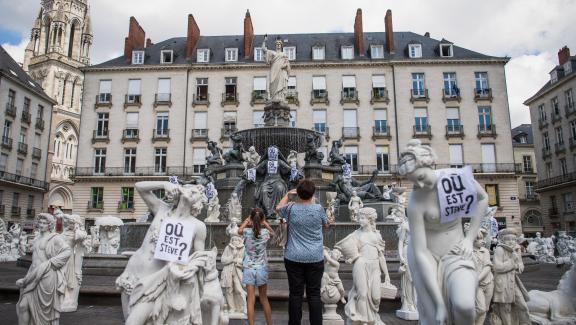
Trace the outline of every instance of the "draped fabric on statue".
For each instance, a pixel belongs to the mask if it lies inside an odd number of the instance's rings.
[[[269,49],[266,53],[266,62],[271,65],[270,80],[270,97],[273,101],[276,100],[284,100],[283,95],[288,86],[289,62],[287,56],[282,52],[276,52]]]

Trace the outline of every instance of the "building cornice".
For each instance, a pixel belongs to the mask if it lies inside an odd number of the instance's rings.
[[[572,72],[569,76],[566,76],[561,79],[557,82],[553,84],[551,84],[547,89],[541,90],[543,89],[540,90],[534,95],[522,103],[527,106],[528,106],[542,97],[555,90],[559,87],[576,78],[576,72]]]
[[[24,83],[19,79],[11,75],[4,72],[4,71],[0,70],[0,78],[3,77],[8,79],[40,97],[48,102],[52,105],[57,105],[58,103],[42,91],[40,91],[35,87],[31,87],[31,86]]]

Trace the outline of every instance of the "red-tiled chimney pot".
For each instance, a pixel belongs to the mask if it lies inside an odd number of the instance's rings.
[[[393,27],[392,18],[392,10],[388,9],[385,16],[385,28],[386,48],[391,55],[395,52],[394,39]]]
[[[365,55],[364,37],[363,32],[362,13],[362,9],[358,8],[360,9],[357,9],[354,26],[355,44],[356,49],[361,57]]]
[[[192,14],[189,14],[188,17],[187,43],[186,50],[186,57],[187,59],[191,59],[193,55],[199,40],[200,36],[200,30]]]
[[[153,43],[152,42],[150,38],[147,38],[146,43],[146,48],[151,47],[153,45],[155,44]]]
[[[244,56],[246,59],[252,57],[253,45],[254,33],[253,26],[250,13],[247,9],[246,14],[244,20]]]
[[[570,49],[566,46],[563,47],[563,48],[558,51],[558,59],[559,65],[562,65],[570,60]]]
[[[127,61],[131,63],[132,55],[132,51],[136,49],[143,49],[145,46],[145,32],[136,19],[132,15],[129,22],[129,30],[128,37],[125,38],[124,55]]]

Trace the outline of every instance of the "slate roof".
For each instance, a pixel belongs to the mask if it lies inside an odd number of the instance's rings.
[[[464,59],[491,59],[502,60],[506,58],[490,56],[453,45],[453,58],[441,57],[439,53],[439,43],[446,44],[446,40],[441,41],[411,32],[394,32],[395,48],[395,54],[384,51],[384,59],[370,59],[370,45],[383,45],[385,50],[385,32],[364,32],[365,56],[359,56],[356,48],[354,61],[389,60],[395,60]],[[201,36],[195,49],[210,49],[210,63],[196,63],[196,50],[190,63],[186,58],[186,37],[170,38],[145,49],[145,60],[144,65],[160,65],[160,51],[164,49],[172,49],[174,54],[173,64],[190,64],[194,65],[211,64],[231,64],[254,63],[254,56],[244,59],[243,46],[243,35],[230,35],[226,36]],[[296,46],[296,62],[312,62],[312,47],[316,45],[325,46],[325,62],[346,61],[341,59],[341,46],[354,45],[354,33],[318,33],[314,34],[268,34],[267,47],[274,50],[274,41],[278,37],[284,41],[284,46]],[[119,67],[129,65],[125,58],[123,56],[92,66],[92,68]],[[422,58],[414,59],[408,57],[408,44],[422,44]],[[238,62],[225,62],[225,48],[238,48]],[[253,47],[260,47],[265,35],[254,35]]]
[[[511,130],[513,145],[533,145],[534,143],[532,128],[531,124],[522,124],[517,127]],[[521,143],[520,140],[520,136],[522,135],[526,135],[527,142],[525,143]]]
[[[42,86],[29,76],[22,68],[5,50],[1,45],[0,47],[0,75],[2,75],[13,80],[37,95],[54,104],[57,103],[44,92]]]
[[[570,73],[564,75],[564,67],[557,65],[553,70],[552,68],[551,72],[556,70],[558,75],[558,80],[554,83],[550,80],[532,96],[523,103],[525,105],[529,105],[533,101],[540,97],[541,95],[545,93],[554,86],[560,82],[564,79],[576,75],[576,56],[571,56],[570,58],[572,69]]]

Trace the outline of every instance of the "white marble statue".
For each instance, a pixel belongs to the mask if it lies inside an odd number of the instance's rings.
[[[482,186],[474,181],[477,204],[476,209],[470,212],[471,222],[470,233],[465,237],[459,217],[442,224],[437,184],[438,178],[436,171],[432,169],[435,164],[436,156],[432,149],[414,139],[409,141],[406,148],[402,151],[399,167],[399,173],[406,176],[408,180],[414,183],[407,211],[411,235],[408,247],[408,260],[417,294],[417,305],[420,322],[424,324],[473,324],[475,320],[475,295],[477,287],[477,275],[473,259],[473,242],[480,227],[480,223],[488,204],[488,197]]]
[[[99,227],[97,226],[91,226],[90,229],[90,235],[91,239],[90,243],[91,249],[88,249],[92,252],[98,252],[99,250],[100,243],[99,238],[100,238],[99,231]]]
[[[380,233],[376,228],[375,223],[377,216],[376,210],[372,208],[363,208],[359,210],[358,218],[359,228],[335,245],[335,249],[340,250],[348,264],[353,264],[353,285],[349,292],[347,302],[345,306],[345,313],[348,319],[351,324],[371,324],[382,325],[384,324],[378,313],[381,297],[381,275],[384,271],[386,285],[390,283],[390,278],[388,272],[384,253],[385,245]]]
[[[244,285],[242,284],[243,272],[244,245],[243,238],[238,235],[238,224],[231,223],[227,228],[227,233],[230,237],[230,242],[225,248],[221,256],[221,262],[223,266],[220,276],[220,281],[225,301],[226,311],[230,319],[246,319],[246,291]]]
[[[290,150],[290,152],[286,159],[289,165],[292,166],[293,164],[294,163],[296,167],[298,166],[298,162],[297,161],[298,157],[297,156],[298,152],[294,150]]]
[[[207,212],[207,216],[204,222],[212,223],[215,222],[219,222],[220,211],[220,207],[221,207],[219,202],[218,195],[214,195],[208,202]]]
[[[243,153],[244,164],[246,169],[254,168],[258,163],[259,162],[261,157],[260,156],[256,150],[254,146],[250,146],[248,150],[248,151]]]
[[[484,324],[492,299],[494,288],[491,257],[490,256],[490,250],[486,248],[484,242],[485,238],[489,236],[486,230],[480,229],[474,243],[474,260],[478,277],[478,288],[476,294],[476,318],[475,325],[484,325]]]
[[[529,299],[528,294],[518,275],[522,273],[524,269],[520,248],[516,241],[517,237],[516,232],[512,229],[501,229],[498,234],[498,245],[494,251],[494,258],[493,262],[494,276],[493,312],[491,316],[491,325],[530,324],[528,308],[526,301]]]
[[[267,37],[266,35],[261,47],[266,59],[266,63],[271,65],[269,90],[271,101],[275,102],[284,103],[286,102],[286,96],[288,88],[288,77],[291,71],[289,59],[283,51],[283,44],[282,40],[278,39],[275,42],[275,51],[267,49],[266,45]]]
[[[61,312],[73,312],[77,310],[78,304],[78,297],[80,288],[82,281],[82,266],[83,258],[86,252],[86,247],[84,243],[87,236],[86,230],[83,230],[84,219],[77,215],[71,215],[63,214],[64,229],[62,235],[71,249],[71,255],[64,268],[65,274],[65,289],[61,307]]]
[[[576,242],[573,237],[567,235],[565,231],[559,231],[556,247],[558,252],[558,259],[563,261],[569,259],[572,255],[576,253]]]
[[[396,316],[406,320],[418,320],[418,312],[416,306],[417,299],[416,292],[407,258],[408,245],[410,240],[410,232],[408,219],[404,216],[396,231],[398,238],[398,255],[400,264],[398,273],[401,273],[401,291],[400,295],[402,303],[401,308],[396,311]]]
[[[99,241],[98,254],[105,254],[116,255],[118,251],[120,244],[120,226],[123,225],[123,221],[119,218],[111,216],[106,216],[97,218],[95,223],[99,228]]]
[[[19,243],[18,245],[19,255],[22,256],[26,255],[29,251],[28,248],[28,241],[29,237],[27,233],[25,231],[21,231],[19,237]]]
[[[398,186],[394,183],[392,188],[393,201],[399,205],[404,206],[405,206],[406,202],[406,188]]]
[[[231,197],[228,204],[228,217],[231,222],[238,224],[242,221],[242,206],[240,201],[236,193],[232,193]]]
[[[71,255],[71,249],[62,236],[54,232],[54,228],[56,221],[53,215],[46,213],[41,213],[36,218],[36,225],[39,232],[35,240],[32,252],[32,263],[25,277],[16,281],[16,285],[20,288],[20,296],[17,306],[18,325],[36,325],[45,324],[55,325],[59,324],[61,308],[61,301],[63,297],[63,289],[65,285],[65,266]]]
[[[342,253],[337,249],[330,250],[330,249],[324,246],[324,271],[321,283],[321,299],[324,304],[324,308],[323,319],[330,322],[330,324],[344,324],[342,317],[336,312],[338,301],[344,304],[346,303],[344,286],[338,274],[340,266],[339,260],[342,256]]]
[[[327,205],[328,205],[326,209],[327,222],[330,224],[334,223],[336,216],[337,210],[339,206],[339,201],[335,194],[331,199],[327,194]]]
[[[389,215],[385,217],[385,220],[388,220],[396,223],[403,222],[403,221],[406,217],[405,207],[400,205],[396,205],[391,208],[390,213]]]
[[[9,232],[3,219],[0,218],[0,262],[6,262],[15,261],[15,260],[11,253],[11,239],[12,237]]]
[[[556,263],[556,259],[553,253],[553,246],[553,242],[547,238],[542,237],[540,232],[536,232],[536,237],[532,240],[535,244],[533,250],[537,261],[541,263]],[[552,250],[550,250],[551,246]]]
[[[574,263],[570,269],[564,274],[560,280],[556,290],[549,292],[534,290],[529,291],[529,300],[527,303],[530,315],[530,319],[534,324],[547,325],[559,325],[576,324],[576,263]]]
[[[224,301],[216,267],[216,248],[210,251],[205,251],[206,225],[196,218],[207,199],[202,185],[178,185],[167,182],[148,181],[135,183],[136,189],[155,217],[152,222],[141,246],[130,258],[124,271],[115,282],[122,292],[122,303],[127,325],[161,324],[194,324],[213,325],[228,324],[222,309]],[[193,232],[191,242],[183,243],[189,245],[191,255],[181,264],[166,261],[154,258],[156,245],[163,221],[168,218],[180,219],[185,223],[191,223]],[[153,192],[162,188],[174,198],[173,203],[169,204],[157,198]]]
[[[22,231],[22,229],[19,223],[14,223],[10,228],[9,232],[11,236],[10,249],[10,255],[16,260],[21,256],[19,247],[20,239],[20,235]]]
[[[360,197],[358,196],[356,191],[352,191],[352,195],[349,201],[348,206],[350,218],[351,221],[355,222],[357,221],[357,217],[360,209],[363,208],[363,203]]]

